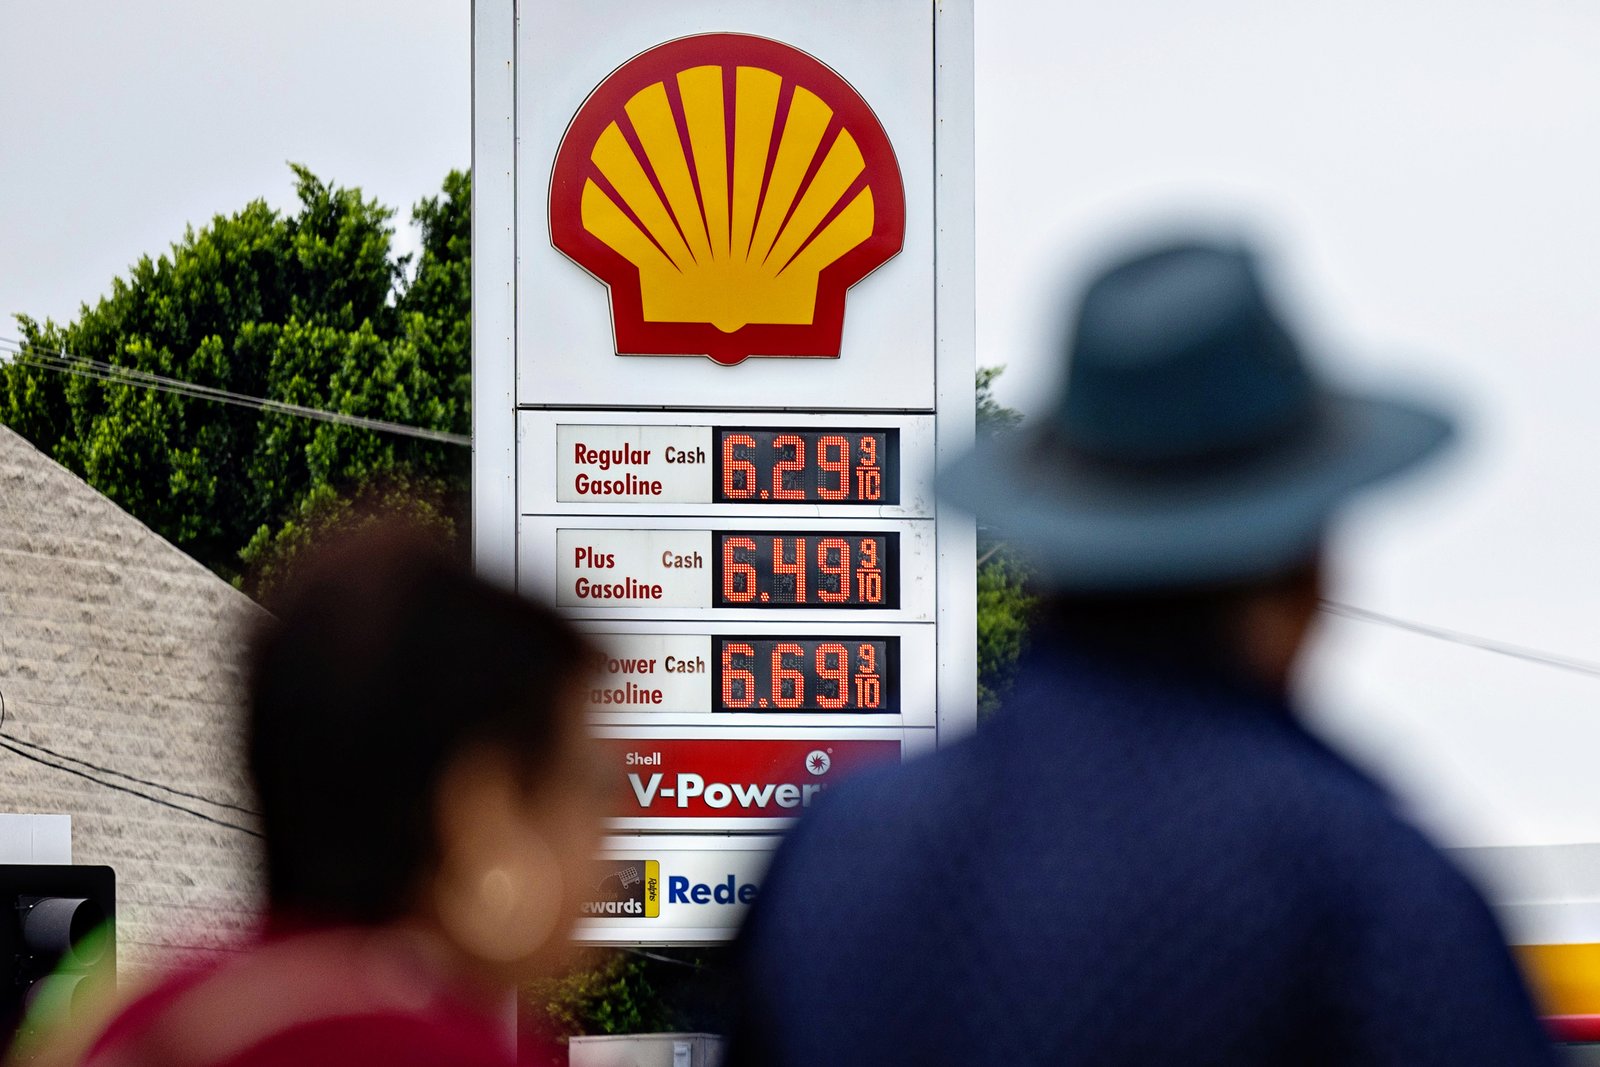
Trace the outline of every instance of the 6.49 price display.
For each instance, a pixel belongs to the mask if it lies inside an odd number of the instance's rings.
[[[899,500],[898,430],[841,430],[734,428],[718,428],[714,433],[713,500],[719,503],[897,504]]]
[[[713,591],[714,607],[891,609],[899,607],[898,533],[802,533],[738,531],[713,533]]]
[[[728,637],[714,637],[713,711],[722,712],[820,712],[891,713],[899,710],[899,640],[892,638]]]

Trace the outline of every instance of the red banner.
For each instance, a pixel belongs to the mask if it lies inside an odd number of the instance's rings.
[[[796,818],[836,781],[865,765],[900,759],[901,744],[898,740],[822,739],[601,739],[597,741],[619,779],[613,815],[620,818]]]

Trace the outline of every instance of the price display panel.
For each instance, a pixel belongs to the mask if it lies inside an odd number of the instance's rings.
[[[900,710],[899,675],[899,639],[888,637],[820,638],[791,636],[773,637],[713,636],[713,711],[724,713],[757,712],[788,712],[894,714]]]
[[[877,609],[899,607],[899,535],[891,532],[848,533],[714,531],[713,536],[713,603],[715,607]]]
[[[578,621],[579,627],[592,635],[598,649],[585,693],[586,709],[595,721],[614,725],[695,724],[717,730],[762,726],[826,727],[852,725],[934,726],[936,691],[932,671],[905,669],[905,665],[936,663],[935,628],[930,624],[856,621],[860,616],[817,621],[758,616],[741,625],[707,628],[703,622],[594,620]]]
[[[863,513],[876,518],[932,518],[935,512],[933,485],[935,441],[932,415],[882,414],[869,420],[836,414],[818,415],[801,427],[778,419],[764,423],[751,413],[697,412],[522,412],[519,418],[517,477],[522,500],[552,500],[563,514],[681,515],[690,504],[695,514],[724,516],[801,514],[814,519]]]
[[[546,597],[589,618],[694,619],[702,610],[724,620],[738,616],[847,621],[930,622],[936,617],[932,584],[914,578],[933,568],[933,522],[924,520],[884,520],[835,523],[813,518],[783,524],[768,518],[721,518],[709,525],[702,516],[662,516],[643,521],[636,516],[529,516],[521,524],[519,583],[528,592]]]
[[[898,504],[900,500],[899,469],[899,434],[897,430],[732,428],[716,427],[713,431],[713,502],[720,503]]]

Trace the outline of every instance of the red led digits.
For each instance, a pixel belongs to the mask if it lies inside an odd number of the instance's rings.
[[[797,605],[806,603],[807,597],[807,554],[805,548],[807,537],[796,536],[793,540],[793,559],[788,559],[789,551],[785,548],[784,537],[772,537],[772,571],[774,576],[787,574],[793,577],[793,593],[785,598],[786,602]],[[781,590],[775,588],[774,596],[782,596]]]
[[[891,637],[857,638],[823,637],[758,637],[742,636],[713,637],[712,710],[762,714],[789,713],[887,713],[899,709],[898,670],[898,639]]]
[[[715,503],[895,504],[899,502],[898,429],[826,432],[818,430],[747,427],[718,427],[713,430],[712,496]]]
[[[723,543],[722,576],[722,598],[727,603],[748,603],[755,600],[757,591],[757,574],[754,566],[746,559],[739,559],[740,549],[752,555],[757,547],[753,539],[746,537],[728,537]]]
[[[882,698],[881,680],[877,673],[877,650],[875,645],[869,642],[863,642],[858,647],[857,673],[855,678],[856,696],[856,706],[863,710],[876,710],[881,706]]]
[[[848,654],[843,644],[834,642],[818,644],[815,656],[815,673],[825,683],[816,690],[814,700],[819,707],[828,710],[843,708],[847,703],[850,696]]]
[[[749,708],[755,703],[755,679],[750,670],[735,666],[734,656],[741,657],[746,663],[756,656],[753,647],[749,643],[729,642],[722,647],[721,703],[724,708]]]
[[[824,473],[818,478],[817,493],[823,501],[841,501],[849,498],[851,484],[848,439],[840,435],[825,435],[818,438],[816,450],[817,465]],[[833,487],[827,485],[831,480]]]
[[[879,565],[877,540],[873,538],[862,538],[859,543],[860,549],[859,564],[856,573],[861,602],[869,604],[882,604],[884,597],[883,575]]]
[[[804,658],[804,650],[800,644],[792,642],[779,642],[774,647],[771,657],[772,677],[771,694],[773,705],[781,709],[799,709],[805,702],[805,676],[788,663],[786,657]]]
[[[858,498],[863,501],[878,501],[882,495],[882,473],[877,466],[878,460],[877,437],[870,435],[860,437],[860,460],[856,472],[856,487]]]
[[[713,533],[713,606],[786,609],[807,608],[895,608],[898,604],[898,532],[825,534],[815,533],[727,531]]]
[[[832,603],[848,603],[851,593],[851,552],[849,542],[842,538],[824,538],[818,542],[816,556],[817,566],[823,575],[833,578],[831,584],[826,580],[818,585],[817,594],[822,601]]]
[[[792,449],[791,458],[780,460],[773,465],[771,480],[771,496],[773,500],[802,501],[806,498],[805,489],[788,485],[791,480],[784,477],[786,472],[799,472],[805,469],[807,452],[804,439],[798,434],[781,434],[773,439],[774,449],[780,452],[786,449]]]
[[[723,495],[730,499],[752,499],[757,491],[757,473],[755,467],[748,457],[754,454],[756,443],[753,437],[747,434],[732,433],[724,437],[722,444],[722,467],[721,478]]]

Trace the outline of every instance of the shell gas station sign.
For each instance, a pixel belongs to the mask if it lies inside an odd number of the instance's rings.
[[[600,647],[586,699],[615,802],[582,937],[595,943],[664,944],[721,941],[734,934],[784,828],[860,769],[932,749],[972,727],[975,681],[974,533],[969,517],[942,514],[932,492],[932,471],[971,444],[973,421],[972,5],[908,0],[788,3],[482,0],[474,7],[474,550],[480,572],[560,606]]]
[[[872,110],[850,85],[817,59],[778,41],[746,34],[710,33],[682,38],[649,48],[607,76],[580,107],[558,149],[549,193],[552,243],[609,288],[617,353],[707,356],[729,366],[753,355],[839,357],[847,290],[900,251],[905,227],[904,193],[894,150]]]

